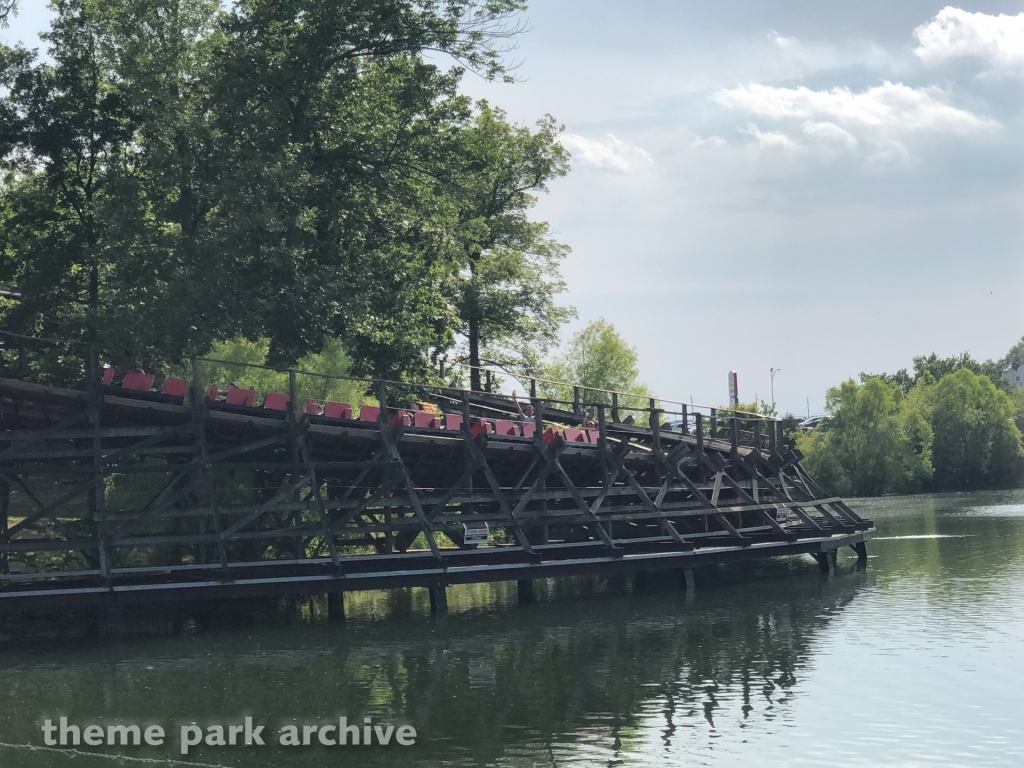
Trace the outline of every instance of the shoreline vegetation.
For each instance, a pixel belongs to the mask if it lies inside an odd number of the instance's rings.
[[[999,361],[976,362],[967,352],[947,359],[933,355],[914,357],[912,373],[905,368],[893,374],[861,374],[859,383],[851,379],[826,393],[827,418],[815,429],[797,436],[796,443],[805,456],[805,467],[823,484],[838,495],[863,497],[925,492],[988,490],[1020,487],[1024,479],[1024,463],[1021,436],[1024,425],[1024,388],[1013,388],[1002,373],[1024,363],[1024,337]]]

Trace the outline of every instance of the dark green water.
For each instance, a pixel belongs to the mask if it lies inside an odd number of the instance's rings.
[[[657,766],[1024,766],[1024,492],[885,499],[858,503],[859,511],[877,521],[880,537],[869,544],[869,568],[857,572],[852,552],[841,555],[839,573],[829,577],[809,559],[756,567],[738,584],[700,584],[692,603],[680,591],[630,590],[629,585],[568,582],[545,585],[534,605],[517,606],[513,584],[450,590],[451,615],[432,619],[424,592],[355,596],[345,625],[301,624],[278,628],[193,632],[112,643],[0,651],[0,767],[170,765],[186,760],[221,766]],[[183,758],[178,751],[178,724],[236,723],[247,714],[273,734],[287,722],[326,723],[340,716],[416,726],[419,737],[411,747],[204,747]],[[165,747],[85,747],[104,756],[28,750],[43,743],[40,722],[64,715],[79,723],[161,723],[170,733]]]

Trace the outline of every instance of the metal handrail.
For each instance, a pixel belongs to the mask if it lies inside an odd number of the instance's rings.
[[[720,418],[724,421],[731,417],[769,422],[779,421],[778,417],[713,406],[669,400],[647,394],[625,392],[537,377],[529,377],[522,375],[535,386],[537,382],[568,388],[579,394],[583,390],[611,395],[615,401],[619,397],[632,398],[649,401],[647,407],[636,405],[617,405],[618,410],[629,412],[642,412],[678,415],[689,424],[699,411],[708,411],[713,422]],[[200,356],[176,355],[159,352],[149,352],[167,360],[191,360],[194,368],[198,362],[267,371],[288,376],[291,380],[300,375],[324,379],[357,382],[375,390],[379,384],[430,391],[457,390],[476,395],[482,394],[515,402],[531,400],[500,393],[478,392],[442,385],[325,373],[290,367],[282,368],[267,365]],[[63,345],[88,346],[95,353],[95,344],[76,340],[60,340],[44,337],[36,337],[0,330],[0,335],[23,340]],[[538,399],[552,405],[562,405],[575,412],[584,409],[596,411],[600,405],[608,409],[609,403],[586,402],[578,399],[569,401],[546,397]],[[456,362],[452,365],[494,372],[493,368]],[[665,405],[678,405],[680,410],[661,407]],[[505,371],[508,375],[520,376],[510,371]]]
[[[613,395],[652,400],[662,403],[684,406],[688,409],[703,409],[731,413],[750,418],[756,418],[767,421],[778,421],[778,417],[769,416],[765,414],[754,413],[728,408],[670,400],[644,393],[636,393],[613,390],[577,383],[564,382],[507,370],[503,372],[518,378],[522,377],[529,381],[550,384],[563,387],[574,388]],[[451,365],[495,373],[495,366],[473,366],[467,363],[453,362]],[[623,410],[646,410],[641,408],[631,407]]]

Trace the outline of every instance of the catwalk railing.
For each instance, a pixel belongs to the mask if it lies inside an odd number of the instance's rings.
[[[197,358],[169,364],[162,386],[138,369],[119,377],[87,353],[79,384],[42,367],[6,371],[0,379],[0,597],[162,599],[203,595],[326,591],[562,575],[604,568],[636,569],[804,551],[819,554],[849,543],[863,556],[863,535],[872,525],[814,481],[800,465],[801,453],[788,443],[779,420],[650,400],[645,408],[620,403],[526,399],[415,383],[368,380]],[[252,372],[270,391],[228,385],[227,371]],[[344,392],[353,403],[329,399]]]

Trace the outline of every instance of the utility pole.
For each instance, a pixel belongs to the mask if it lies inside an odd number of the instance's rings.
[[[771,386],[771,400],[773,409],[775,409],[774,386],[774,378],[777,373],[782,369],[770,368]]]

